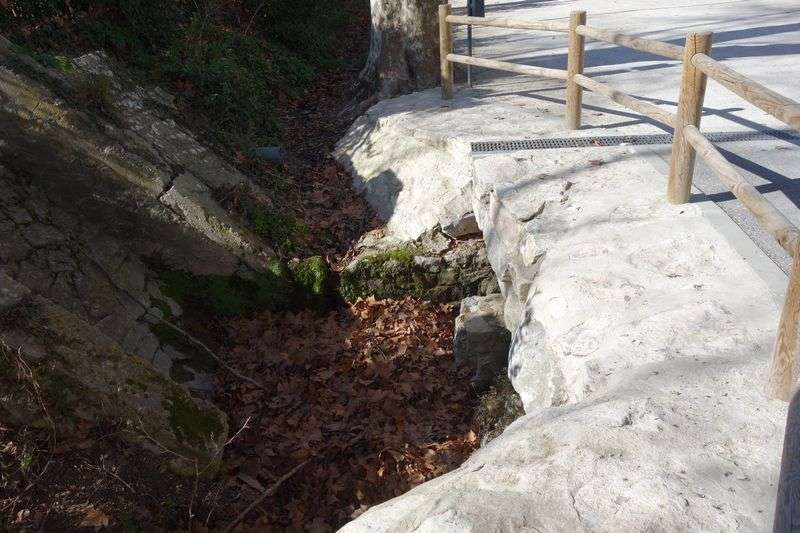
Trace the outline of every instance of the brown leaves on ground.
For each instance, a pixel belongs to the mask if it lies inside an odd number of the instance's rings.
[[[452,367],[453,307],[408,298],[403,300],[361,300],[352,306],[320,317],[309,312],[290,314],[266,314],[256,318],[234,320],[227,325],[234,344],[229,361],[267,385],[264,391],[232,378],[227,381],[224,402],[236,425],[251,417],[250,428],[226,449],[229,474],[245,487],[268,486],[302,460],[314,458],[263,505],[266,513],[253,512],[246,522],[261,531],[306,530],[329,531],[364,510],[460,465],[477,445],[470,418],[473,402],[466,373]]]
[[[365,199],[353,190],[352,177],[338,166],[331,155],[335,145],[342,137],[358,113],[354,90],[369,44],[364,29],[370,26],[369,13],[365,12],[362,20],[353,20],[341,39],[342,47],[340,51],[342,64],[349,67],[332,69],[321,74],[315,86],[287,112],[285,147],[290,154],[283,168],[294,177],[294,181],[301,193],[299,197],[303,221],[308,227],[309,246],[313,253],[326,256],[335,265],[359,237],[380,224],[369,210]]]
[[[358,238],[368,231],[380,225],[379,220],[372,215],[364,198],[354,193],[351,187],[352,178],[334,163],[331,161],[303,174],[307,182],[304,186],[306,190],[302,198],[303,221],[309,228],[308,236],[309,246],[314,253],[326,256],[333,264],[337,264]]]
[[[78,525],[80,527],[99,529],[108,526],[110,520],[109,516],[90,505],[88,505],[81,509],[82,518]]]

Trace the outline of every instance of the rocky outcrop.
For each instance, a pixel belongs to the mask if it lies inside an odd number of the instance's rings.
[[[669,205],[664,198],[665,180],[629,146],[529,151],[473,157],[472,205],[503,295],[505,324],[513,331],[508,374],[527,412],[458,469],[366,512],[342,531],[766,531],[771,529],[786,404],[768,399],[762,391],[779,316],[766,276],[783,276],[772,263],[756,263],[761,254],[713,204]],[[431,112],[432,93],[395,100],[402,128],[394,134],[410,131],[453,145],[474,136],[469,97],[460,98],[446,111]],[[560,136],[563,108],[538,104],[535,113],[521,111],[525,104],[495,98],[480,109],[506,128],[515,121],[546,129],[545,116],[560,119],[547,133]],[[418,159],[452,156],[431,141],[426,152],[409,155],[409,170]],[[408,191],[429,178],[421,172],[404,178],[399,188],[413,197],[425,190]],[[480,128],[485,140],[502,137],[493,123]],[[370,146],[377,156],[394,147]],[[629,133],[605,126],[604,135]]]
[[[159,318],[180,318],[180,304],[169,296],[158,273],[166,269],[198,275],[249,279],[272,268],[273,252],[246,224],[216,201],[219,191],[234,190],[260,195],[258,186],[208,149],[176,121],[171,96],[161,90],[141,88],[101,53],[89,54],[68,62],[62,70],[46,68],[0,37],[0,268],[24,285],[84,318],[129,352],[137,355],[203,394],[210,393],[209,365],[186,353],[171,336],[160,335]]]
[[[138,444],[151,451],[179,472],[195,474],[195,465],[202,473],[214,473],[228,434],[227,417],[209,403],[192,398],[187,390],[160,374],[150,365],[126,352],[108,337],[73,313],[30,291],[9,277],[0,273],[0,413],[5,423],[51,428],[58,438],[70,435],[80,423],[111,422],[122,427],[121,434],[125,439]]]
[[[474,371],[471,381],[476,390],[484,392],[494,381],[498,374],[508,366],[508,354],[511,337],[503,318],[503,297],[499,293],[486,296],[472,296],[462,300],[459,314],[455,322],[454,347],[454,356],[457,364],[466,364]]]
[[[445,135],[431,134],[429,129],[407,121],[405,110],[423,97],[430,109],[438,110],[442,104],[438,93],[431,91],[383,101],[372,107],[356,121],[337,146],[335,153],[338,160],[353,176],[355,189],[363,194],[377,215],[386,222],[388,233],[403,241],[414,240],[437,225],[448,226],[448,219],[456,218],[470,211],[468,187],[470,180],[469,143]],[[448,130],[448,123],[436,123],[433,127],[440,132]],[[463,213],[456,213],[455,205],[464,205]],[[438,117],[438,113],[430,113],[429,118]]]
[[[438,228],[426,233],[415,241],[404,242],[390,235],[384,235],[382,229],[368,234],[355,246],[358,254],[341,273],[340,291],[346,301],[353,301],[360,297],[372,296],[382,298],[413,296],[439,302],[453,302],[472,295],[486,295],[497,291],[497,285],[487,258],[484,244],[481,239],[455,240],[447,237]]]

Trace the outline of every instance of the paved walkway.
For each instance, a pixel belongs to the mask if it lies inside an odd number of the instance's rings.
[[[800,8],[794,0],[764,1],[742,0],[670,2],[670,6],[642,7],[638,0],[533,0],[499,1],[487,0],[487,16],[543,20],[566,20],[572,10],[585,9],[590,25],[680,44],[688,31],[713,31],[715,44],[712,55],[746,75],[789,97],[800,100],[800,87],[796,82],[800,67]],[[680,63],[599,42],[587,41],[586,74],[670,110],[675,111],[680,79]],[[800,227],[800,153],[798,140],[768,139],[722,143],[718,145],[733,164],[793,222]],[[474,54],[479,57],[499,59],[554,68],[566,68],[566,38],[564,34],[493,28],[475,28]],[[471,100],[473,105],[512,98],[517,101],[563,103],[563,82],[537,79],[481,69],[473,69],[474,88],[462,86],[457,97]],[[749,213],[727,190],[702,162],[698,162],[692,202],[714,201],[781,270],[788,273],[790,262],[788,255],[762,230]],[[702,127],[705,132],[729,132],[758,131],[771,128],[786,129],[784,125],[715,83],[710,81]],[[599,96],[586,92],[584,99],[584,122],[590,122],[593,115],[604,118],[571,135],[589,136],[615,134],[657,134],[668,130]],[[638,150],[660,172],[664,172],[669,156],[669,146],[642,146]],[[457,50],[462,53],[466,48],[465,27],[458,27]],[[549,137],[565,135],[554,122]],[[464,12],[465,1],[455,1],[455,13]],[[510,127],[509,132],[521,133],[519,129]]]

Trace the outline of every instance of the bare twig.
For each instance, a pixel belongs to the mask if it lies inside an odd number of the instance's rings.
[[[280,478],[259,496],[231,522],[223,529],[223,533],[228,533],[246,517],[248,513],[263,502],[268,497],[274,494],[281,485],[298,471],[314,457],[307,459],[293,468],[287,473]]]
[[[178,326],[156,315],[148,309],[146,313],[164,324],[178,332],[191,342],[203,350],[229,372],[239,378],[263,390],[265,387],[257,381],[241,373],[226,362],[201,341],[194,337]]]
[[[55,423],[48,411],[42,395],[41,388],[33,370],[24,358],[22,354],[22,346],[14,351],[4,339],[0,337],[0,350],[5,354],[13,354],[18,373],[18,379],[21,372],[23,374],[22,378],[30,384],[34,395],[40,406],[47,422],[49,423],[51,431],[51,451],[56,445],[56,430]]]
[[[197,464],[195,461],[194,467],[195,473],[192,492],[188,509],[189,525],[189,530],[192,531],[192,522],[194,517],[193,508],[194,502],[198,491],[200,474]]]
[[[10,514],[12,514],[18,502],[19,502],[23,495],[30,491],[44,476],[48,468],[53,462],[52,460],[48,460],[39,475],[12,499],[11,498],[10,503],[5,503],[1,508],[0,506],[0,511],[5,512],[9,508],[11,509]]]
[[[239,430],[223,445],[223,449],[227,446],[231,444],[245,429],[249,429],[249,425],[248,425],[252,418],[252,416],[248,416],[247,418]]]
[[[143,421],[139,418],[139,430],[143,433],[145,437],[160,448],[165,452],[173,455],[188,462],[196,462],[196,459],[192,459],[185,456],[179,453],[168,448],[163,444],[150,435],[145,428]]]
[[[125,486],[128,490],[135,494],[136,492],[133,487],[113,471],[106,468],[102,459],[101,462],[101,466],[95,466],[84,459],[84,463],[87,467],[102,473],[112,476]]]
[[[132,293],[119,285],[107,270],[91,256],[83,250],[80,250],[104,275],[108,282],[114,287],[125,294],[144,309],[145,314],[152,317],[171,328],[182,335],[189,341],[199,347],[220,364],[223,368],[239,378],[252,384],[261,389],[265,387],[255,380],[244,375],[226,362],[201,341],[191,335],[183,329],[171,322],[153,313],[148,305],[141,301]]]
[[[262,1],[254,11],[252,16],[244,32],[244,36],[248,34],[253,23],[255,19],[261,10],[265,5],[266,4],[266,0],[262,0]]]
[[[194,516],[193,507],[199,487],[199,480],[201,473],[198,468],[196,460],[194,464],[195,474],[193,488],[188,510],[190,530]],[[252,417],[249,416],[238,431],[229,439],[222,446],[216,454],[218,457],[223,452],[224,448],[231,444],[244,430],[249,428],[248,425]],[[208,466],[203,469],[203,473],[207,470]]]

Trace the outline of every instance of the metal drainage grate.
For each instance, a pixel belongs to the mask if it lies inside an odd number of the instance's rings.
[[[493,141],[471,143],[471,152],[488,152],[588,147],[601,147],[627,145],[650,145],[671,144],[673,135],[669,134],[606,136],[588,137],[558,138],[549,138],[530,140]],[[715,143],[770,140],[776,139],[800,143],[800,136],[792,130],[763,130],[748,132],[716,132],[704,134],[710,141]]]

